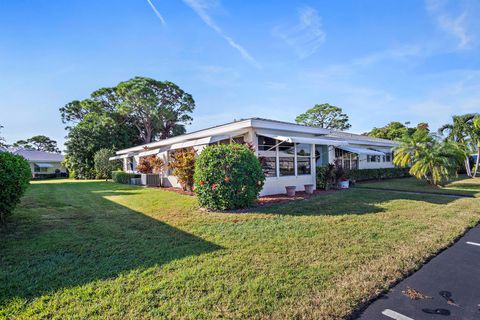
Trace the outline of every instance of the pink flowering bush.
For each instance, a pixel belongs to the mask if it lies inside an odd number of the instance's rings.
[[[247,146],[234,143],[209,146],[202,151],[196,160],[194,177],[195,185],[195,192],[197,193],[199,202],[202,207],[215,210],[229,210],[247,207],[253,205],[263,187],[265,178],[259,161],[252,151]]]

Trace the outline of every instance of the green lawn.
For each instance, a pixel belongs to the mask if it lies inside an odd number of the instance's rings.
[[[412,177],[411,178],[395,179],[381,181],[365,182],[358,183],[356,187],[361,188],[376,188],[398,190],[417,192],[435,193],[446,194],[459,195],[474,196],[478,193],[480,193],[480,179],[478,178],[473,179],[465,176],[460,176],[452,182],[440,187],[435,187],[427,184],[426,181],[417,179]]]
[[[425,259],[450,243],[457,237],[480,220],[479,199],[449,197],[438,195],[423,195],[356,189],[323,195],[310,200],[266,207],[251,213],[210,213],[198,210],[195,198],[160,190],[121,185],[106,182],[57,180],[33,183],[6,229],[0,229],[0,318],[128,318],[207,319],[211,318],[336,319],[347,316],[394,281],[422,264]],[[478,178],[472,185],[473,190],[479,190],[480,182]]]

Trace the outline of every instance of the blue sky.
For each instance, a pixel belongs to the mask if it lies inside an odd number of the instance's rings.
[[[392,121],[429,122],[434,129],[448,120],[452,114],[480,111],[480,2],[476,0],[448,0],[279,1],[173,0],[31,1],[0,1],[0,123],[5,127],[1,133],[10,143],[38,134],[50,136],[63,144],[66,133],[57,109],[72,100],[87,98],[91,92],[101,87],[110,86],[138,75],[173,81],[192,94],[197,104],[189,131],[241,118],[256,116],[291,121],[300,113],[316,104],[325,102],[342,107],[350,117],[353,132],[364,132]]]

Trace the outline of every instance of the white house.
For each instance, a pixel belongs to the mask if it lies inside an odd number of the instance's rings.
[[[262,165],[266,178],[266,183],[260,195],[267,195],[285,193],[285,186],[296,186],[297,191],[304,191],[304,184],[316,184],[316,166],[326,165],[340,159],[345,168],[369,169],[374,168],[392,168],[392,148],[397,144],[392,141],[355,134],[273,120],[258,118],[249,118],[205,129],[163,140],[118,151],[110,160],[123,159],[124,171],[135,172],[137,163],[141,157],[155,154],[167,164],[170,151],[189,147],[193,147],[198,153],[209,144],[228,143],[232,141],[249,143],[253,148]],[[166,172],[163,178],[164,185],[180,187],[175,177]]]
[[[62,154],[19,148],[5,148],[0,151],[9,152],[13,154],[21,155],[29,162],[33,178],[37,178],[48,177],[55,175],[66,175],[66,168],[62,164],[64,157]]]

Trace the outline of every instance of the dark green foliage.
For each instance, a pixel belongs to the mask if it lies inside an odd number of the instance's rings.
[[[22,147],[26,149],[31,149],[41,151],[60,153],[60,151],[57,146],[57,142],[44,135],[38,135],[30,138],[26,140],[19,140],[12,145],[15,147]]]
[[[351,180],[356,181],[376,180],[396,178],[406,177],[410,177],[409,168],[380,168],[378,169],[356,169],[350,170],[349,175]]]
[[[115,155],[115,150],[107,148],[103,148],[96,152],[94,156],[94,162],[96,177],[98,179],[107,179],[111,178],[112,171],[121,169],[121,164],[120,160],[110,161],[109,158]]]
[[[195,192],[197,193],[199,202],[202,207],[218,210],[228,210],[247,207],[253,205],[263,187],[265,177],[262,171],[260,163],[254,154],[247,146],[238,144],[229,144],[225,145],[213,145],[206,148],[201,152],[196,161],[194,178],[195,184]]]
[[[70,173],[73,178],[88,179],[94,179],[96,176],[94,156],[97,151],[104,148],[119,149],[129,147],[138,142],[135,135],[135,131],[130,127],[121,122],[115,120],[108,116],[102,115],[97,115],[92,113],[87,115],[81,122],[71,129],[68,135],[68,139],[65,144],[67,148],[67,154],[65,164]]]
[[[340,130],[345,130],[351,127],[349,123],[349,117],[344,113],[340,107],[330,105],[327,103],[322,104],[317,104],[313,107],[309,109],[305,112],[296,117],[295,121],[298,123],[309,126]]]
[[[137,178],[141,176],[138,174],[129,173],[122,171],[112,171],[111,175],[114,182],[124,184],[129,184],[131,178]]]
[[[29,163],[22,157],[18,155],[14,155],[7,152],[1,152],[0,155],[0,222],[3,223],[6,217],[11,214],[16,205],[19,203],[21,198],[28,186],[32,175]]]
[[[316,174],[317,188],[325,190],[327,190],[333,187],[335,183],[336,179],[335,178],[335,166],[332,164],[327,164],[329,165],[318,167],[316,169]]]

